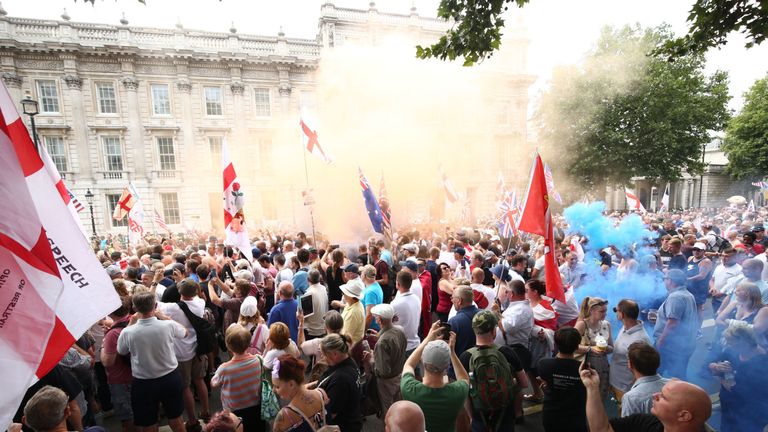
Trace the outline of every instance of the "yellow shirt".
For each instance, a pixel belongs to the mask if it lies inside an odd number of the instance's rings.
[[[351,305],[347,305],[341,314],[344,322],[342,332],[350,336],[353,344],[359,342],[364,337],[365,321],[365,315],[362,303],[358,301]]]

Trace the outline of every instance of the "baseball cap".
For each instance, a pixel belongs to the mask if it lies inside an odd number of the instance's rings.
[[[255,316],[258,311],[258,302],[256,298],[252,296],[247,296],[243,301],[240,308],[240,313],[242,316],[251,317]]]
[[[485,252],[484,257],[483,255],[484,260],[488,260],[493,258],[497,256],[496,255],[493,251],[490,250]]]
[[[451,354],[449,345],[443,340],[436,340],[428,343],[425,347],[422,354],[422,360],[426,368],[430,369],[434,372],[440,373],[446,371],[450,363],[450,358]]]
[[[462,256],[463,256],[466,254],[466,250],[462,247],[456,247],[453,251],[453,252],[458,254]]]
[[[495,328],[498,323],[498,319],[495,313],[489,310],[481,310],[475,314],[472,320],[472,327],[476,333],[481,334],[486,334],[491,332]]]
[[[757,225],[752,226],[751,231],[754,232],[761,232],[765,231],[765,230],[764,226],[760,224],[755,224]]]
[[[394,316],[394,308],[389,304],[383,303],[374,306],[371,310],[371,314],[376,315],[384,319],[391,320]]]
[[[677,269],[669,270],[665,278],[668,279],[675,283],[678,287],[686,284],[687,279],[685,273],[681,270]]]
[[[109,265],[106,269],[107,274],[111,277],[122,275],[122,271],[119,267],[114,265]]]
[[[509,273],[508,269],[502,264],[498,264],[493,267],[490,270],[492,274],[501,280],[509,282],[508,281],[510,280]]]
[[[693,249],[705,250],[707,249],[705,244],[701,242],[696,242],[693,247]]]
[[[407,260],[399,263],[401,266],[415,272],[418,271],[418,265],[416,261],[411,260]]]
[[[408,250],[409,252],[416,253],[418,250],[417,246],[415,244],[411,243],[405,245],[401,248],[404,250]]]
[[[344,272],[348,272],[357,273],[359,274],[359,268],[357,264],[355,263],[350,263],[345,266],[341,267]]]

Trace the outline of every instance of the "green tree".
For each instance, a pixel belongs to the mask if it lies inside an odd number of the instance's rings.
[[[501,46],[501,36],[505,23],[503,16],[510,3],[521,7],[525,6],[530,0],[441,0],[437,12],[438,17],[455,22],[454,26],[434,44],[427,47],[417,46],[417,57],[422,58],[434,57],[442,60],[463,58],[465,67],[492,55]],[[677,59],[689,53],[704,53],[707,49],[724,45],[728,34],[734,31],[741,31],[747,38],[747,48],[761,43],[768,34],[768,0],[696,0],[688,16],[689,29],[687,34],[681,38],[665,40],[657,49],[658,54],[667,55],[669,59]]]
[[[703,74],[704,60],[702,55],[689,54],[672,63],[645,53],[672,36],[666,28],[644,30],[638,27],[625,27],[621,29],[604,29],[595,49],[580,65],[557,71],[547,92],[543,96],[537,112],[543,153],[547,159],[556,160],[579,185],[592,189],[597,188],[606,182],[627,184],[633,176],[642,176],[672,180],[678,179],[682,172],[697,173],[703,168],[701,160],[702,147],[710,141],[710,130],[721,130],[728,117],[727,73],[718,71],[709,77]]]
[[[745,102],[740,113],[733,118],[727,126],[723,148],[729,160],[727,168],[728,173],[735,177],[742,179],[763,179],[768,171],[768,76],[756,81],[750,89],[745,94]]]

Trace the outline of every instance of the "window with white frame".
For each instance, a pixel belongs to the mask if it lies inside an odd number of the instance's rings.
[[[117,114],[117,104],[116,93],[114,85],[112,82],[98,82],[94,85],[96,86],[96,93],[98,109],[100,114]]]
[[[42,113],[58,113],[60,112],[57,86],[55,80],[36,80],[40,111]]]
[[[180,224],[180,214],[177,193],[160,193],[160,196],[163,209],[163,216],[167,224]]]
[[[114,213],[115,208],[119,205],[119,200],[122,194],[106,194],[108,214],[107,217],[110,222],[112,227],[124,227],[128,225],[127,216],[120,220],[115,220],[112,216]]]
[[[211,169],[215,171],[221,168],[221,162],[222,146],[223,138],[220,136],[209,136],[208,141],[210,156],[209,158],[211,166]]]
[[[204,92],[206,115],[211,116],[221,116],[223,113],[223,99],[222,92],[220,87],[204,87]]]
[[[104,156],[104,166],[106,171],[123,171],[123,158],[120,137],[116,136],[103,136],[102,140]]]
[[[153,115],[171,115],[171,107],[169,86],[166,84],[151,84],[152,105]]]
[[[257,116],[262,117],[267,117],[271,116],[271,111],[270,88],[254,88],[255,100],[255,112]]]
[[[176,164],[174,148],[173,138],[169,137],[158,137],[156,138],[158,153],[159,168],[163,171],[172,171],[176,169]]]
[[[64,141],[62,136],[53,136],[45,135],[43,139],[48,153],[55,165],[57,169],[60,173],[69,171],[67,153]]]

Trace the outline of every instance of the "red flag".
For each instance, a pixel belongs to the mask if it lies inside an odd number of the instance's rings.
[[[533,166],[528,190],[518,226],[519,230],[538,235],[543,236],[545,241],[545,275],[547,296],[565,303],[564,287],[560,276],[554,253],[555,247],[547,184],[543,162],[537,153]]]
[[[7,427],[27,388],[56,365],[67,350],[94,323],[118,307],[119,299],[103,268],[95,257],[68,207],[71,198],[59,175],[36,150],[5,86],[0,83],[0,173],[0,201],[4,202],[0,209],[0,303],[4,311],[0,319],[0,343],[7,348],[0,357],[0,369],[4,370],[3,390],[0,394],[0,429]]]
[[[118,220],[122,220],[125,216],[129,214],[135,203],[136,199],[131,192],[128,187],[125,187],[122,193],[114,210],[113,215],[113,219]]]
[[[244,194],[241,189],[241,185],[238,180],[232,161],[230,160],[226,138],[222,144],[223,193],[224,207],[225,238],[224,245],[238,247],[242,256],[246,257],[250,261],[252,257],[251,247],[243,213],[244,201]]]

